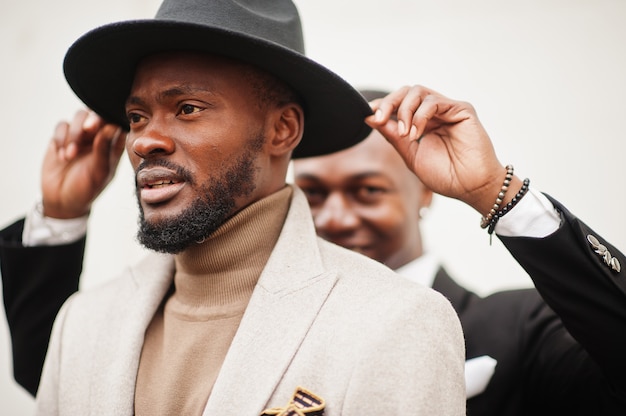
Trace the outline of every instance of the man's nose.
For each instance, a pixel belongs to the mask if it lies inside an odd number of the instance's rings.
[[[168,135],[166,130],[160,129],[158,125],[148,127],[137,133],[133,132],[129,133],[129,139],[131,140],[130,147],[133,153],[141,158],[145,159],[155,156],[171,154],[175,151],[176,146],[174,140]]]
[[[314,215],[314,223],[317,230],[322,233],[329,234],[347,232],[355,229],[359,225],[359,220],[352,207],[349,200],[343,195],[339,193],[331,193],[326,199],[321,207],[317,209]]]

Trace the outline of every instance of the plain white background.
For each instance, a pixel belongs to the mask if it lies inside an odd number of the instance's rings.
[[[423,84],[451,97],[472,102],[492,138],[502,162],[515,164],[517,174],[530,177],[534,186],[553,195],[623,251],[626,246],[624,143],[623,125],[626,111],[626,25],[626,3],[621,0],[531,0],[523,2],[442,0],[435,2],[400,0],[298,0],[308,54],[356,86],[394,89],[406,84]],[[112,0],[96,2],[72,0],[0,2],[0,103],[1,115],[0,178],[0,225],[8,225],[33,204],[38,194],[41,159],[57,120],[70,118],[81,105],[67,86],[60,69],[66,48],[86,30],[113,21],[154,16],[158,0]],[[427,247],[438,255],[457,279],[483,295],[496,290],[532,284],[496,239],[490,247],[486,233],[478,227],[480,214],[455,201],[438,197],[423,225]],[[115,180],[93,207],[82,287],[90,287],[107,280],[144,253],[134,240],[136,213],[132,174],[125,155]],[[12,379],[8,330],[4,315],[0,319],[0,413],[10,415],[32,414],[33,401]]]

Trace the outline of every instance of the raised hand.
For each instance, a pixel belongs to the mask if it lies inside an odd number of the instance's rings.
[[[480,122],[473,107],[469,103],[453,100],[422,86],[407,86],[371,103],[374,114],[365,120],[368,125],[379,130],[396,149],[409,167],[427,187],[440,194],[462,200],[483,214],[489,211],[501,187],[506,171],[504,167],[498,160],[490,138]],[[512,183],[513,188],[521,186],[521,181],[515,177]]]
[[[119,126],[105,123],[101,118],[91,111],[82,110],[77,112],[70,123],[63,121],[56,126],[55,131],[45,156],[42,168],[42,182],[43,212],[45,216],[64,219],[78,217],[88,213],[92,203],[113,178],[125,144],[125,135]]]

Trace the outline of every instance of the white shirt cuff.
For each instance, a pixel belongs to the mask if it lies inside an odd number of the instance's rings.
[[[72,243],[85,236],[87,230],[88,214],[82,217],[70,219],[57,219],[43,216],[43,210],[42,203],[38,202],[34,206],[26,215],[22,239],[22,244],[27,247],[32,246],[60,245]]]
[[[560,216],[550,201],[542,193],[531,188],[529,188],[528,192],[509,213],[501,218],[497,223],[495,229],[496,234],[508,237],[526,237],[543,238],[553,233],[559,228],[561,220]]]

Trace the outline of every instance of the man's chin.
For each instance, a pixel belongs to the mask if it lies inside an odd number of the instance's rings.
[[[183,251],[192,245],[200,242],[202,242],[188,236],[184,236],[167,232],[161,232],[159,229],[150,227],[141,227],[137,234],[137,240],[141,245],[150,250],[162,253],[171,254],[177,254]]]
[[[142,221],[147,225],[151,227],[160,227],[177,220],[182,215],[184,210],[175,210],[170,207],[156,207],[152,206],[144,207],[142,203],[141,209],[142,211]]]
[[[145,217],[140,220],[137,235],[138,242],[146,248],[162,253],[173,254],[177,254],[183,251],[192,245],[205,238],[205,231],[193,227],[179,215],[174,217],[166,216],[151,216]]]
[[[199,203],[175,215],[151,215],[151,213],[143,212],[140,218],[137,239],[146,248],[163,253],[176,254],[181,252],[195,244],[202,242],[225,222],[230,206],[210,206]]]

